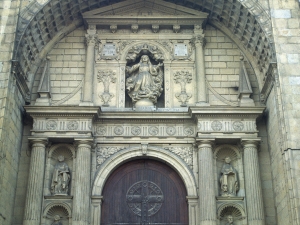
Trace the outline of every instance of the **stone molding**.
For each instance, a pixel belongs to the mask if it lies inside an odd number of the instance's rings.
[[[131,147],[126,149],[126,151],[119,151],[111,156],[110,160],[106,160],[97,170],[93,184],[92,191],[92,196],[101,196],[103,185],[104,187],[104,182],[110,174],[112,170],[113,170],[119,165],[123,162],[127,161],[129,159],[136,158],[140,158],[145,157],[142,150],[140,145],[135,147]],[[196,183],[193,173],[189,167],[187,167],[185,162],[178,156],[162,148],[148,145],[147,152],[147,157],[158,159],[164,161],[172,166],[179,173],[183,180],[187,189],[188,196],[197,196]]]

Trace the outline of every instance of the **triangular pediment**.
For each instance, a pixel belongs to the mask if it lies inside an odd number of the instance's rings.
[[[140,19],[144,21],[148,18],[154,18],[162,20],[166,19],[168,20],[181,19],[185,19],[187,18],[197,20],[201,19],[203,20],[207,18],[208,14],[195,10],[181,6],[161,0],[127,0],[122,2],[83,13],[83,18],[89,23],[96,23],[97,19],[112,19],[115,23],[119,19]],[[103,24],[103,21],[98,21],[98,23]],[[123,21],[118,21],[119,22]]]

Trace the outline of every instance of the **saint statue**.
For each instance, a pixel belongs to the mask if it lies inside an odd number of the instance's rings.
[[[136,64],[131,67],[126,67],[126,72],[129,76],[126,80],[126,89],[133,102],[136,106],[153,106],[157,103],[157,99],[161,94],[163,90],[162,85],[163,79],[162,62],[157,65],[152,65],[148,56],[149,55],[142,55],[140,62]]]
[[[234,167],[230,164],[231,162],[231,161],[230,157],[226,157],[225,160],[225,162],[221,170],[221,176],[220,180],[221,186],[221,196],[236,196],[236,194],[239,188],[238,183],[238,176],[237,172]]]
[[[58,155],[58,162],[55,166],[52,178],[51,189],[51,193],[54,195],[68,195],[68,191],[70,178],[70,173],[68,165],[64,162],[64,156],[60,155],[59,157]]]
[[[232,215],[228,215],[226,219],[227,220],[226,225],[233,225],[233,216]]]
[[[54,222],[50,225],[63,225],[60,221],[60,216],[59,215],[55,215],[54,218]]]

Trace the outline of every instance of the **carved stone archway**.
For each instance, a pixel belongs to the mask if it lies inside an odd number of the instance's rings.
[[[175,169],[183,181],[187,191],[187,196],[189,211],[189,225],[196,225],[198,214],[197,210],[196,210],[198,203],[197,185],[193,174],[190,168],[186,164],[183,160],[174,154],[162,148],[151,146],[145,148],[135,147],[125,149],[118,152],[113,155],[107,160],[99,167],[95,177],[94,183],[92,187],[92,209],[91,211],[92,225],[100,225],[100,220],[99,215],[101,215],[101,207],[102,191],[105,183],[108,178],[113,171],[122,164],[130,160],[142,158],[149,158],[164,162],[166,163],[174,169]]]

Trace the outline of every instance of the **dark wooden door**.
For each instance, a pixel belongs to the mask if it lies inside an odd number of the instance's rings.
[[[110,225],[114,224],[119,225],[151,224],[164,225],[181,225],[188,224],[188,208],[186,198],[186,189],[179,175],[170,167],[163,163],[152,160],[135,160],[122,165],[113,172],[105,184],[103,191],[103,197],[101,221],[101,225]]]

